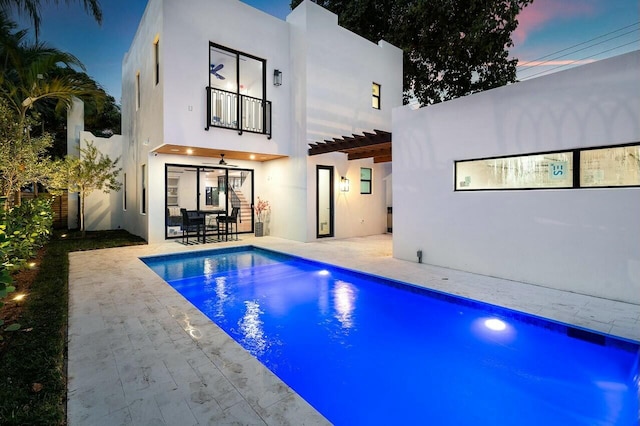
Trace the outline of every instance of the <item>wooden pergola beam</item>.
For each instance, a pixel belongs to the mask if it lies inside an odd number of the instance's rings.
[[[335,137],[332,141],[326,140],[323,142],[311,143],[309,144],[308,155],[317,155],[325,153],[340,151],[344,152],[353,149],[361,148],[380,144],[391,143],[392,139],[392,134],[389,132],[378,130],[374,130],[375,133],[365,132],[361,135],[344,136],[340,139]]]
[[[392,156],[390,155],[386,156],[384,156],[374,157],[374,163],[378,163],[391,162],[392,160]]]
[[[348,160],[353,160],[373,157],[386,156],[391,156],[391,148],[384,148],[382,149],[377,149],[365,150],[357,152],[348,152]]]

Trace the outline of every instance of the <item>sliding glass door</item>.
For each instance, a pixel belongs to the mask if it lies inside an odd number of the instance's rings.
[[[165,166],[165,179],[166,195],[165,199],[166,211],[165,227],[166,231],[166,238],[182,237],[182,222],[181,209],[198,211],[203,213],[214,212],[231,212],[234,207],[238,208],[238,232],[253,232],[253,219],[252,208],[254,192],[253,170],[232,168],[195,166],[171,164]],[[212,221],[216,217],[211,215]]]

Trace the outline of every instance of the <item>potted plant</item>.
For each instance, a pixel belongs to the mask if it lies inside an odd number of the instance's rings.
[[[264,221],[266,218],[266,214],[270,211],[270,207],[269,202],[258,197],[257,202],[254,206],[254,211],[256,216],[255,231],[255,237],[262,237],[264,234]]]

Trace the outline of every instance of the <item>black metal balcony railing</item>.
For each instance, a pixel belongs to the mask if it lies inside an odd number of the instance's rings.
[[[271,139],[271,112],[272,114],[271,102],[256,98],[210,87],[207,87],[207,125],[205,130],[209,130],[210,127],[218,127],[236,130],[241,134],[245,131],[255,133],[265,134]],[[241,116],[241,120],[237,119]]]

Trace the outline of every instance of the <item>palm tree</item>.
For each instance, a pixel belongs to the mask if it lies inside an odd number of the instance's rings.
[[[89,78],[84,78],[78,73],[68,73],[60,72],[60,68],[79,68],[84,71],[84,65],[73,55],[48,46],[41,42],[25,42],[26,30],[15,31],[15,24],[7,19],[5,14],[0,11],[0,94],[18,114],[20,118],[20,122],[24,125],[28,112],[35,106],[36,102],[47,99],[56,101],[56,109],[70,107],[74,97],[90,96],[105,97],[104,91],[99,91],[94,81]]]
[[[76,57],[40,42],[25,42],[26,31],[15,31],[16,25],[6,18],[5,14],[0,11],[0,97],[16,115],[18,132],[12,142],[17,145],[16,149],[28,151],[32,145],[38,145],[41,141],[31,141],[30,127],[37,120],[36,105],[53,104],[57,110],[71,107],[74,97],[92,96],[98,98],[105,97],[105,92],[98,89],[94,81],[77,73],[60,72],[60,69],[77,67],[84,71],[84,67]],[[20,186],[5,188],[9,195]],[[40,152],[35,159],[40,160],[45,152]]]
[[[34,26],[36,40],[38,39],[38,35],[41,22],[41,19],[39,10],[41,6],[41,0],[0,0],[0,11],[8,13],[14,9],[19,15],[23,14],[27,14],[31,20]],[[102,23],[102,11],[98,0],[76,0],[82,2],[84,9],[93,16],[96,21],[100,24]],[[46,3],[52,3],[56,5],[60,4],[60,0],[45,0]],[[65,0],[65,4],[69,4],[72,0]]]

